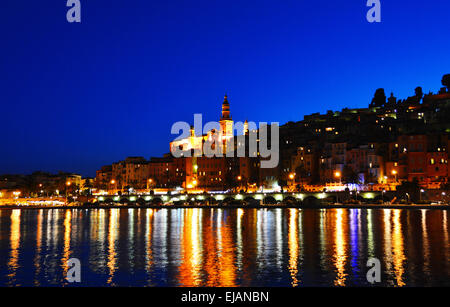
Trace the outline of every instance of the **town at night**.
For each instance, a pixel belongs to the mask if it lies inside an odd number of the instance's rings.
[[[219,2],[149,1],[117,2],[76,0],[23,3],[7,0],[1,4],[0,21],[5,44],[2,49],[0,95],[3,130],[0,155],[0,287],[147,288],[146,293],[177,304],[277,304],[319,289],[356,288],[450,287],[450,250],[448,216],[450,205],[450,45],[448,38],[450,2],[361,0],[349,2],[270,1]]]

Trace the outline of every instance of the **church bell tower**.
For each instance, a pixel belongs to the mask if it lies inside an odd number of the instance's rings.
[[[230,114],[230,106],[228,100],[227,95],[224,95],[224,100],[222,104],[222,112],[220,120],[221,133],[223,141],[225,142],[229,139],[233,137],[233,121]]]

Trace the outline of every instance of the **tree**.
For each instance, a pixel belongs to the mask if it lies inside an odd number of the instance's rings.
[[[381,107],[385,105],[386,103],[386,96],[383,88],[378,88],[380,89],[377,89],[371,102],[370,107]]]
[[[450,91],[450,74],[447,74],[442,77],[442,81],[441,81],[443,86],[447,87],[447,90]]]
[[[90,179],[86,179],[84,186],[84,195],[86,196],[90,196],[92,193],[91,189],[92,191],[93,185],[91,183]]]

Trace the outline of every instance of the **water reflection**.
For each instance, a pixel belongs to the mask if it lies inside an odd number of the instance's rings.
[[[72,211],[70,210],[66,210],[64,222],[64,249],[62,261],[62,266],[64,274],[64,276],[67,276],[68,265],[68,261],[70,258],[70,252],[71,232],[71,225]]]
[[[38,213],[37,219],[36,240],[36,252],[34,260],[34,265],[36,270],[34,280],[35,278],[35,284],[34,282],[35,287],[40,285],[40,281],[37,277],[40,273],[40,265],[41,259],[42,229],[42,225],[44,210],[40,209]]]
[[[19,250],[20,242],[20,222],[21,210],[16,209],[11,212],[11,217],[10,215],[11,220],[10,241],[10,259],[8,263],[8,267],[10,270],[9,278],[12,284],[16,283],[15,277],[16,279],[16,274],[18,267]]]
[[[404,262],[406,259],[404,252],[404,240],[402,230],[402,225],[400,221],[400,216],[401,212],[396,208],[393,212],[393,227],[392,238],[393,252],[394,268],[395,278],[398,286],[404,286],[405,284],[403,279],[404,269]]]
[[[107,283],[111,285],[113,284],[113,280],[116,269],[117,257],[117,252],[119,224],[119,219],[120,209],[111,209],[109,212],[109,219],[108,242],[108,259],[107,266],[109,270],[108,278]]]
[[[334,257],[334,264],[337,271],[337,275],[334,284],[338,286],[344,286],[345,284],[347,274],[345,268],[346,263],[347,259],[346,248],[346,241],[348,237],[344,233],[343,210],[337,210],[336,217],[336,222],[334,240],[335,244]]]
[[[405,210],[391,209],[375,210],[353,209],[240,209],[100,209],[0,210],[0,285],[70,285],[65,281],[68,260],[72,257],[80,258],[83,272],[83,285],[160,286],[324,286],[371,286],[366,282],[367,260],[375,256],[382,261],[382,285],[394,286],[449,285],[449,253],[448,210]]]
[[[197,209],[198,210],[185,210],[183,216],[183,230],[181,234],[182,238],[181,240],[182,244],[182,260],[179,269],[180,273],[179,280],[180,284],[184,286],[199,286],[201,282],[201,265],[203,261],[202,254],[203,256],[203,250],[201,242],[200,228],[201,216],[201,211]]]
[[[299,282],[297,278],[298,270],[298,262],[299,248],[298,225],[298,218],[297,220],[298,213],[298,209],[289,209],[289,232],[288,236],[289,250],[289,270],[291,275],[292,281],[291,283],[293,287],[298,286]]]

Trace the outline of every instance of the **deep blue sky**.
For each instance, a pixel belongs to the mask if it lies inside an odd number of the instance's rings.
[[[228,93],[234,120],[277,121],[281,123],[300,120],[307,114],[346,107],[366,107],[377,87],[384,87],[388,95],[392,90],[400,99],[412,95],[416,86],[422,86],[425,92],[439,90],[442,75],[450,72],[450,0],[382,0],[382,24],[369,24],[366,20],[366,0],[328,0],[316,1],[294,0],[222,1],[82,0],[82,24],[71,24],[66,21],[66,0],[38,0],[34,1],[0,0],[0,72],[1,132],[0,173],[28,173],[35,170],[56,171],[61,170],[93,175],[100,166],[134,155],[147,157],[158,156],[169,151],[170,127],[177,120],[193,121],[193,113],[203,113],[206,120],[218,120],[224,92]]]

